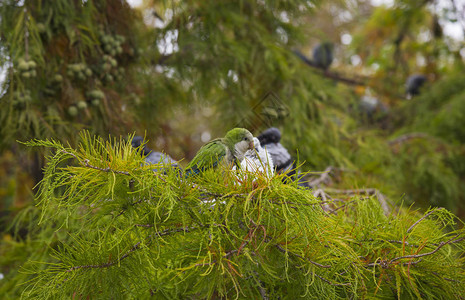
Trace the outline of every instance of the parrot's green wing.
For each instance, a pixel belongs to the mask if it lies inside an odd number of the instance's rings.
[[[219,165],[226,155],[227,151],[226,145],[222,141],[221,139],[215,139],[206,144],[201,148],[193,159],[188,165],[185,173],[186,177],[189,176],[198,174],[208,169],[213,168]]]

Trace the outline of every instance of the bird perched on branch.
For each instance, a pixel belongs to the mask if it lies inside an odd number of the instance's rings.
[[[313,62],[315,66],[320,68],[324,70],[327,70],[333,61],[334,58],[333,53],[334,45],[328,42],[324,42],[319,44],[313,49]]]
[[[140,136],[136,136],[132,139],[131,143],[132,147],[137,149],[138,148],[142,146],[142,149],[141,154],[145,156],[145,160],[147,164],[169,164],[174,166],[178,165],[177,161],[176,161],[168,155],[160,152],[154,151],[147,146],[144,142],[144,138]]]
[[[202,146],[196,155],[188,165],[185,171],[186,176],[196,175],[208,169],[215,168],[221,164],[232,167],[234,164],[238,169],[241,163],[244,158],[245,154],[248,150],[254,149],[253,135],[246,129],[242,128],[236,128],[231,130],[222,138],[215,139]]]
[[[427,76],[420,74],[415,74],[410,76],[409,76],[406,83],[406,88],[407,98],[410,99],[414,96],[419,95],[421,87],[424,85],[427,80]]]
[[[254,145],[254,150],[248,150],[245,154],[244,160],[241,163],[241,169],[254,173],[257,172],[265,174],[269,177],[273,176],[274,172],[274,167],[272,159],[270,154],[267,150],[262,147],[258,138],[253,137]]]
[[[295,167],[293,163],[293,160],[287,149],[283,147],[280,143],[281,136],[281,132],[276,127],[272,127],[267,129],[258,136],[261,146],[265,148],[268,152],[271,157],[273,163],[277,173],[290,172],[292,176],[295,172]]]

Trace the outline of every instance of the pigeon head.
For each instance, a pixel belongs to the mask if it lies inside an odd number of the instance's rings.
[[[267,129],[258,136],[258,139],[260,143],[262,146],[273,143],[279,143],[281,138],[281,133],[279,129],[274,127],[272,127]]]
[[[137,148],[141,146],[144,142],[144,138],[140,136],[136,136],[132,139],[131,143],[132,147],[136,149]],[[143,149],[142,150],[144,155],[148,155],[151,151],[146,145],[143,145]]]

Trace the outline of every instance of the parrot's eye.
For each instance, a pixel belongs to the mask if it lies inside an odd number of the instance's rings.
[[[249,139],[246,137],[244,137],[243,140],[246,141]]]

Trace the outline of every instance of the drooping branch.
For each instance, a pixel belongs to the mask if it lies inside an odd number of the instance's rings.
[[[66,272],[71,272],[79,269],[98,268],[105,268],[110,267],[120,262],[126,258],[133,252],[139,249],[140,247],[141,242],[139,242],[133,246],[129,251],[114,261],[98,265],[84,265],[71,267],[70,269],[66,270]]]
[[[392,140],[388,141],[389,146],[393,146],[398,144],[402,144],[412,139],[422,138],[426,138],[429,136],[425,133],[417,132],[419,133],[410,133],[402,135]]]
[[[130,173],[125,171],[121,171],[112,169],[109,167],[105,168],[101,168],[90,164],[88,159],[85,159],[82,161],[74,154],[65,150],[61,150],[61,152],[69,155],[75,158],[79,163],[81,165],[85,167],[97,170],[104,172],[111,172],[126,175],[130,175]]]
[[[465,237],[459,238],[461,239],[455,239],[458,237],[456,236],[451,239],[445,242],[443,242],[439,243],[438,247],[430,252],[425,253],[421,254],[411,255],[407,255],[399,257],[394,258],[389,261],[389,264],[391,264],[396,261],[401,259],[418,258],[431,255],[435,253],[441,249],[444,246],[451,243],[455,243],[465,240]]]
[[[316,266],[323,268],[331,268],[331,266],[329,265],[324,265],[313,261],[303,257],[300,255],[296,253],[294,253],[290,251],[285,249],[281,246],[279,244],[275,244],[275,247],[279,250],[284,253],[288,253],[301,259],[305,261],[307,261]]]
[[[308,182],[307,185],[311,188],[318,186],[323,183],[327,184],[331,179],[330,174],[335,168],[331,166],[328,166],[321,174],[319,177]]]
[[[385,269],[389,268],[392,264],[399,260],[406,259],[413,259],[420,258],[420,260],[413,262],[407,263],[411,265],[417,264],[422,260],[421,258],[423,257],[432,255],[439,251],[441,248],[448,244],[451,244],[459,242],[465,240],[465,237],[458,238],[459,236],[458,234],[450,239],[444,242],[440,242],[436,248],[429,252],[418,254],[406,255],[393,258],[389,260],[385,259],[383,260],[379,260],[379,262],[375,262],[367,264],[364,266],[367,267],[380,266]]]
[[[102,268],[107,268],[112,266],[120,262],[130,256],[131,254],[132,253],[140,248],[142,242],[140,240],[139,242],[132,246],[130,250],[116,260],[110,262],[97,265],[87,265],[75,266],[70,268],[65,271],[67,272],[71,272],[79,269]],[[148,236],[147,239],[149,239],[155,236],[157,237],[161,236],[165,236],[173,233],[182,232],[189,232],[193,230],[194,229],[198,229],[198,227],[184,227],[180,228],[168,229],[158,232],[157,232]]]
[[[436,208],[438,209],[434,209],[429,212],[423,216],[423,217],[416,221],[413,225],[408,228],[407,233],[409,233],[413,230],[416,225],[417,225],[423,220],[432,214],[438,211],[444,209],[442,208]]]

